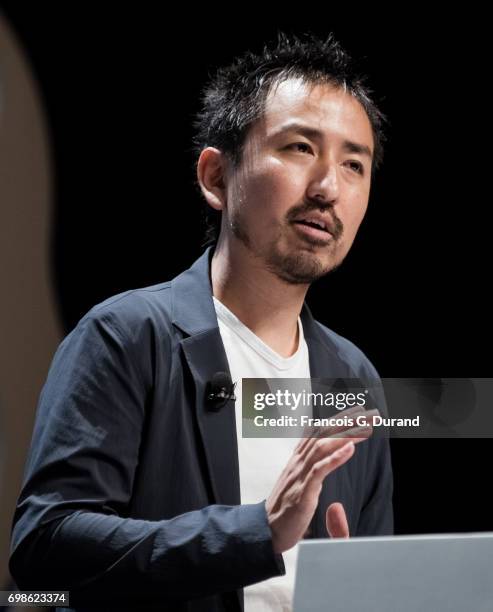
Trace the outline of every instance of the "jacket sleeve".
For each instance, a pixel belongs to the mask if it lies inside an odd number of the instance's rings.
[[[63,341],[56,352],[39,399],[31,445],[26,464],[24,478],[13,521],[9,569],[19,588],[26,590],[69,590],[72,602],[95,603],[105,601],[128,603],[133,600],[159,602],[201,597],[225,591],[231,591],[285,572],[282,556],[274,553],[264,503],[236,506],[213,505],[166,520],[150,521],[127,517],[145,418],[146,398],[151,391],[148,373],[141,366],[145,349],[112,311],[92,309]]]

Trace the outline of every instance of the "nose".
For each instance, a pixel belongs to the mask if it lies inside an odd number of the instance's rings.
[[[338,201],[340,188],[339,185],[339,179],[337,173],[337,166],[334,162],[323,161],[315,167],[311,176],[307,190],[307,195],[309,199],[316,200],[329,204],[334,204]]]

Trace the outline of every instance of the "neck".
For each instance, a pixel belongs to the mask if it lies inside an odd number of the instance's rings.
[[[293,285],[284,281],[266,268],[262,260],[253,256],[249,250],[241,243],[235,244],[233,250],[227,242],[217,244],[211,263],[211,281],[214,296],[230,310],[252,331],[271,348],[283,357],[288,357],[295,353],[299,343],[297,323],[309,285]]]

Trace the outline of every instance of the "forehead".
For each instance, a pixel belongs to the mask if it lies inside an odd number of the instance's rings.
[[[291,78],[275,84],[267,94],[263,119],[257,124],[252,132],[261,137],[268,138],[288,123],[300,122],[318,130],[331,139],[353,140],[366,145],[373,151],[373,134],[371,124],[367,114],[360,102],[341,88],[328,84],[319,84],[315,85],[303,83],[300,79]]]

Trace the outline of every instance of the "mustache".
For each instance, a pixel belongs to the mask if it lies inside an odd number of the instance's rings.
[[[334,212],[334,208],[329,205],[313,204],[309,203],[305,203],[295,207],[288,212],[287,217],[288,222],[292,222],[301,215],[314,212],[319,212],[323,214],[328,214],[325,212],[327,208],[331,221],[331,230],[335,239],[339,239],[342,235],[344,230],[344,225]]]

